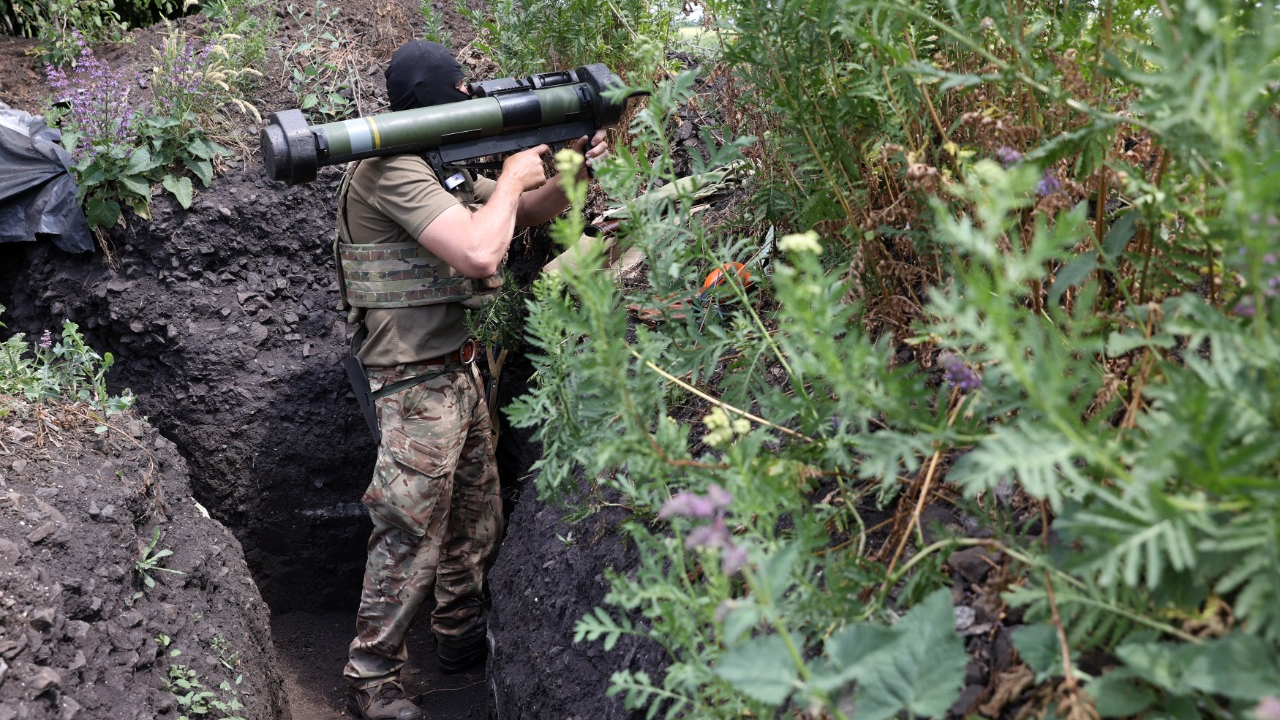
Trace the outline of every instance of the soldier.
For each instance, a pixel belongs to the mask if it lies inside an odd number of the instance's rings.
[[[542,160],[550,149],[543,145],[508,156],[496,181],[461,172],[439,179],[423,156],[409,154],[365,159],[348,168],[338,200],[340,266],[345,298],[359,307],[353,353],[363,362],[372,390],[386,394],[375,402],[382,434],[373,478],[363,498],[373,522],[357,626],[344,674],[351,686],[353,702],[365,720],[419,720],[423,713],[404,693],[398,676],[407,658],[406,630],[431,591],[436,605],[430,619],[443,672],[460,672],[483,661],[488,651],[482,595],[486,571],[495,556],[503,521],[490,420],[474,359],[477,348],[465,325],[466,308],[479,306],[501,286],[500,268],[516,228],[546,223],[569,205],[555,177],[549,183]],[[460,66],[444,46],[416,39],[396,50],[385,73],[393,112],[469,99]],[[591,139],[588,161],[607,152],[603,130]],[[573,145],[580,153],[588,142],[584,136]]]

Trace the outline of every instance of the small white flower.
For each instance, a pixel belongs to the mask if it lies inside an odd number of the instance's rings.
[[[785,252],[811,252],[816,255],[820,255],[823,249],[819,241],[819,235],[813,230],[803,233],[784,235],[778,243],[778,248]]]
[[[575,176],[581,168],[584,161],[583,156],[579,153],[568,148],[564,148],[555,154],[554,159],[556,170],[561,174],[567,176]]]
[[[704,425],[710,430],[724,429],[729,427],[729,419],[726,412],[721,407],[714,407],[703,419]]]

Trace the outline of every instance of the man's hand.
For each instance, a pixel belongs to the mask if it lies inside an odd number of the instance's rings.
[[[516,153],[510,156],[504,160],[500,178],[509,178],[520,186],[522,193],[537,189],[546,183],[547,179],[543,157],[551,152],[548,145],[543,144],[533,148]]]
[[[548,182],[535,192],[521,194],[516,222],[518,227],[525,227],[542,224],[560,214],[570,204],[559,185],[558,178]],[[569,148],[580,153],[587,147],[590,139],[590,147],[584,154],[587,160],[579,172],[578,178],[585,181],[588,176],[588,164],[603,158],[608,153],[607,132],[602,128],[596,132],[592,138],[582,137],[569,144]]]
[[[579,175],[580,178],[585,176],[588,168],[594,166],[596,161],[607,156],[609,148],[607,143],[608,137],[606,129],[599,129],[590,140],[589,149],[584,150],[588,145],[588,137],[584,136],[574,142],[571,147],[578,152],[584,154],[586,161]]]

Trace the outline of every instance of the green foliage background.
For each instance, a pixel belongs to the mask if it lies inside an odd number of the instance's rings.
[[[544,443],[539,487],[551,498],[582,482],[595,497],[635,509],[625,531],[641,549],[642,567],[614,578],[607,604],[579,622],[579,639],[612,645],[623,634],[647,635],[667,648],[673,663],[662,678],[619,671],[612,689],[651,717],[771,717],[788,711],[835,717],[941,716],[959,695],[965,654],[956,632],[942,561],[957,548],[983,546],[1005,560],[1003,602],[1025,618],[1014,641],[1043,690],[1030,703],[1060,716],[1240,717],[1280,691],[1280,514],[1280,345],[1272,323],[1280,277],[1280,156],[1277,152],[1280,28],[1274,8],[1237,2],[965,3],[906,0],[749,1],[702,4],[696,70],[661,16],[610,49],[634,84],[657,86],[600,182],[631,213],[624,237],[650,261],[643,289],[619,289],[606,272],[568,273],[538,285],[526,333],[538,352],[538,387],[520,402],[515,416]],[[750,198],[712,225],[689,217],[691,198],[658,208],[631,199],[675,178],[670,118],[706,101],[697,86],[711,77],[721,122],[694,171],[748,156],[757,168]],[[696,298],[703,275],[725,261],[746,261],[769,237],[780,238],[775,271],[703,311],[670,312],[670,298]],[[676,495],[708,497],[714,484],[734,498],[720,518],[751,562],[724,572],[726,547],[687,542],[709,522],[660,512]],[[500,4],[487,22],[492,47],[519,47],[518,58],[579,58],[579,42],[510,31],[520,23]],[[920,510],[947,503],[983,525],[983,537],[925,537]],[[893,513],[889,529],[869,528],[862,515],[877,508]],[[1099,674],[1075,664],[1084,653],[1110,657]],[[724,435],[714,409],[748,424]],[[637,3],[613,17],[667,10]],[[570,220],[559,235],[576,239],[580,224]],[[662,323],[628,322],[631,315],[661,316]]]

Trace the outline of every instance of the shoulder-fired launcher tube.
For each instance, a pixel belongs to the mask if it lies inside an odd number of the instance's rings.
[[[321,167],[375,156],[448,150],[446,160],[454,161],[519,149],[486,141],[509,135],[513,143],[527,147],[542,143],[560,142],[618,123],[627,103],[615,104],[604,98],[603,91],[622,82],[602,64],[581,67],[571,73],[557,73],[531,77],[529,82],[515,81],[512,89],[492,90],[500,81],[473,84],[473,95],[486,95],[466,101],[309,126],[299,109],[273,113],[259,137],[267,176],[293,185],[313,180]],[[553,75],[566,79],[559,85],[533,80]]]

